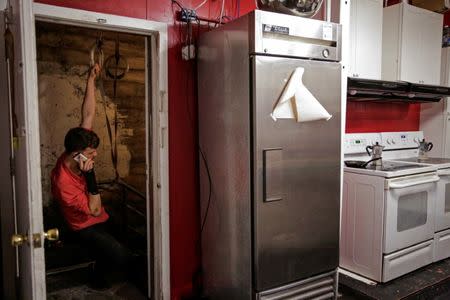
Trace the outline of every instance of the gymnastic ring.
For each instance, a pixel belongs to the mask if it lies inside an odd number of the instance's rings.
[[[108,67],[108,64],[110,64],[113,58],[114,59],[117,57],[114,55],[110,55],[106,60],[104,64],[105,67],[104,68],[108,77],[112,78],[114,80],[118,80],[122,79],[129,70],[129,65],[126,58],[124,56],[120,55],[119,56],[119,62],[121,59],[125,61],[126,68],[125,69],[122,73],[116,75],[111,73]],[[117,68],[118,64],[118,62],[116,65]]]
[[[97,42],[91,47],[90,54],[90,67],[93,67],[95,64],[95,54],[97,53],[98,58],[98,62],[97,63],[99,64],[100,68],[102,68],[104,60],[104,57],[102,49],[99,47]]]

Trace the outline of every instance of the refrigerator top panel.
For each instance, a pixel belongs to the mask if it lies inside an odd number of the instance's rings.
[[[341,61],[341,25],[323,21],[282,14],[265,11],[256,10],[248,15],[250,24],[249,29],[254,31],[250,38],[250,54],[274,55],[332,61]],[[253,22],[254,28],[251,27]]]

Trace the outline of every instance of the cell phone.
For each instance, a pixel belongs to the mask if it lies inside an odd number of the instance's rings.
[[[73,158],[73,159],[79,163],[81,159],[84,163],[85,162],[89,159],[81,153],[76,154]]]

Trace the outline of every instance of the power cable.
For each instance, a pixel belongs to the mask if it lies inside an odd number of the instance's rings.
[[[207,1],[208,0],[204,0],[201,4],[194,8],[194,12],[195,11],[202,7]]]
[[[207,218],[211,202],[212,190],[212,181],[210,172],[207,160],[200,146],[199,147],[199,151],[201,155],[202,159],[204,163],[207,174],[208,180],[208,188],[209,192],[208,193],[208,198],[206,207],[205,214],[201,223],[200,234],[200,240],[207,220]]]
[[[224,11],[224,8],[225,0],[222,0],[222,2],[220,14],[218,21],[218,24],[215,26],[218,27],[222,22],[223,15]]]
[[[239,18],[240,16],[240,0],[237,0],[236,5],[236,14],[237,14],[236,18]]]
[[[179,2],[175,0],[171,0],[173,4],[174,3],[178,6],[179,6],[180,9],[184,10],[185,9]]]

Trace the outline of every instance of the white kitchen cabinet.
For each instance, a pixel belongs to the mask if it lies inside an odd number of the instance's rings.
[[[422,130],[427,141],[432,142],[434,146],[428,155],[435,157],[443,157],[450,158],[450,107],[448,98],[444,97],[440,102],[421,104],[420,121],[420,130]],[[442,48],[441,52],[442,54],[441,59],[442,63],[441,68],[441,80],[440,84],[443,86],[450,86],[450,48]]]
[[[350,38],[349,77],[372,79],[381,79],[382,34],[383,10],[383,0],[354,0],[350,2]]]
[[[387,80],[398,80],[418,83],[440,85],[440,80],[442,31],[443,23],[443,15],[436,13],[404,3],[399,4],[386,7],[383,11],[383,31],[382,62],[382,79]]]
[[[441,114],[443,121],[442,120],[443,125],[441,129],[443,133],[442,146],[442,151],[443,157],[450,158],[450,97],[448,97],[443,99],[440,107],[441,109]],[[447,48],[442,48],[442,56],[441,79],[441,84],[445,86],[450,86],[450,47],[445,47]],[[435,126],[439,126],[439,123]]]
[[[439,118],[435,125],[438,129],[438,132],[442,132],[443,137],[441,142],[442,144],[442,150],[443,157],[450,158],[450,97],[445,97],[441,102],[440,108],[439,115],[442,119],[442,123]],[[442,56],[441,79],[441,84],[445,86],[450,86],[450,47],[445,47],[447,48],[442,48]],[[423,113],[421,110],[421,118]],[[442,124],[442,128],[438,127]]]

